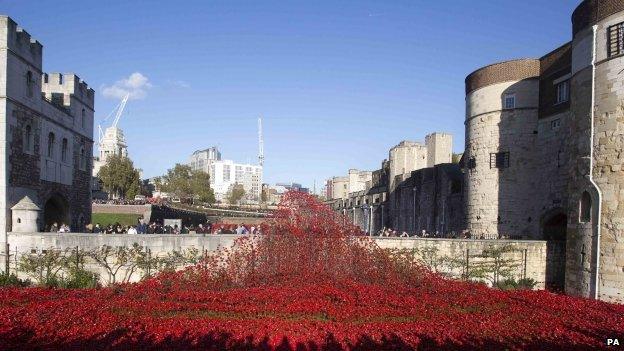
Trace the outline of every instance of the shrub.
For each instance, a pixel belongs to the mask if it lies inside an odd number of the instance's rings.
[[[0,273],[0,286],[10,286],[25,287],[31,285],[31,281],[27,279],[24,280],[19,278],[14,274]]]
[[[99,274],[91,272],[82,268],[77,269],[71,269],[68,277],[64,279],[63,283],[63,287],[72,289],[91,288],[95,288],[99,286]]]
[[[523,278],[519,280],[518,281],[518,286],[516,286],[520,289],[534,289],[537,284],[537,283],[534,279],[530,278]]]

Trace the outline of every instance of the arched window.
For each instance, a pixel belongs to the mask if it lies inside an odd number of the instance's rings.
[[[84,108],[82,109],[81,118],[81,125],[83,129],[85,128],[86,124],[86,112]]]
[[[67,162],[68,141],[66,138],[63,138],[62,143],[61,154],[61,158],[63,162]]]
[[[33,75],[31,71],[28,71],[26,74],[26,83],[27,93],[29,97],[32,97],[33,96],[34,86],[34,80]]]
[[[31,152],[32,150],[32,129],[30,125],[26,125],[24,129],[23,144],[23,151],[27,152]]]
[[[54,157],[54,151],[55,137],[54,133],[50,132],[48,136],[47,152],[47,156],[51,158]]]
[[[591,222],[591,212],[592,202],[590,194],[586,191],[584,191],[581,197],[579,207],[579,221],[582,223],[586,223]]]

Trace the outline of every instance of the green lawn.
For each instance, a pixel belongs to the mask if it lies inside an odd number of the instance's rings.
[[[122,225],[136,225],[137,219],[141,215],[135,214],[131,214],[109,213],[92,213],[92,223],[94,224],[98,223],[102,226],[106,226],[110,224],[120,223]]]

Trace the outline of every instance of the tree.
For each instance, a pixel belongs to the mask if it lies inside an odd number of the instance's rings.
[[[456,164],[459,163],[463,154],[461,153],[453,153],[452,156],[452,163]]]
[[[235,204],[239,202],[245,195],[245,191],[243,185],[238,183],[234,183],[230,188],[227,195],[228,201],[231,204]]]
[[[140,192],[140,175],[138,170],[134,168],[133,163],[130,159],[121,155],[109,155],[105,164],[99,171],[98,176],[101,180],[105,190],[114,197],[121,198],[133,198]]]
[[[210,186],[210,180],[209,175],[205,172],[197,170],[191,170],[190,166],[178,164],[176,164],[174,168],[169,170],[162,180],[162,190],[175,196],[181,198],[190,198],[197,199],[203,202],[213,203],[215,200],[214,193]]]

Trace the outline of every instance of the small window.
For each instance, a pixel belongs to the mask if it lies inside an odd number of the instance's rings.
[[[27,152],[31,152],[32,150],[32,139],[33,141],[32,134],[32,128],[30,125],[26,125],[24,130],[23,143],[23,151]]]
[[[566,162],[565,156],[563,152],[564,151],[559,150],[557,154],[557,166],[558,168],[564,166]]]
[[[84,130],[86,126],[86,112],[84,108],[83,107],[81,114],[81,126]]]
[[[54,133],[50,132],[48,136],[47,155],[47,156],[51,158],[54,157],[54,153],[55,137]]]
[[[61,153],[61,158],[63,162],[65,162],[67,161],[68,141],[66,138],[63,138],[62,142]]]
[[[80,162],[79,166],[81,170],[86,170],[87,165],[87,161],[86,154],[84,147],[81,147],[80,152]]]
[[[556,85],[556,100],[555,104],[558,104],[566,102],[569,100],[569,80],[568,80],[561,82]]]
[[[622,22],[608,27],[607,34],[607,38],[608,42],[607,45],[608,53],[608,57],[611,57],[619,55],[624,54],[624,22]]]
[[[26,83],[27,93],[29,97],[32,97],[34,94],[34,80],[33,75],[31,71],[28,71],[26,74]]]
[[[496,153],[490,153],[490,168],[508,168],[509,166],[509,152],[500,152]]]
[[[476,158],[474,157],[472,157],[468,159],[467,164],[468,169],[475,169],[476,167]]]
[[[511,109],[515,108],[515,94],[505,94],[504,99],[504,109]]]
[[[556,120],[552,120],[550,126],[551,126],[551,130],[556,130],[560,128],[561,124],[561,119],[554,119]]]
[[[587,223],[591,222],[591,206],[592,206],[591,202],[592,202],[590,194],[586,191],[584,191],[582,195],[580,200],[579,211],[579,221],[582,223]]]

